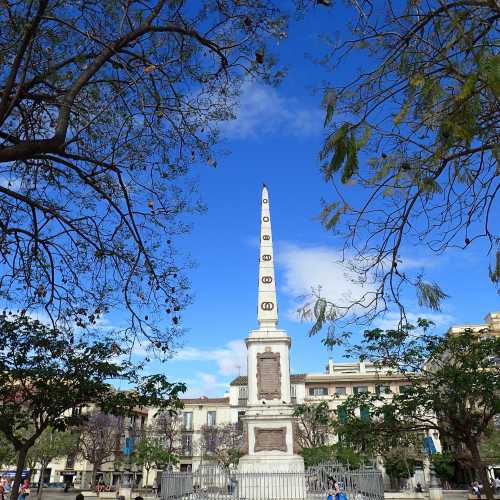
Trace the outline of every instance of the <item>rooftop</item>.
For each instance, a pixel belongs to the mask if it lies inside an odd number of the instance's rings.
[[[229,404],[229,397],[215,398],[210,398],[203,396],[198,398],[181,398],[181,401],[186,405],[203,405],[222,404],[226,403]]]
[[[248,383],[248,377],[246,376],[239,376],[234,379],[234,380],[230,382],[230,386],[246,386]],[[304,382],[306,378],[306,374],[293,374],[289,376],[292,383],[303,382]]]

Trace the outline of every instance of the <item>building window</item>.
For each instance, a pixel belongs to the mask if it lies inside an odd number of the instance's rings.
[[[358,394],[367,393],[368,391],[368,386],[355,386],[353,389],[354,394]]]
[[[369,408],[365,406],[361,406],[363,407],[360,407],[360,416],[361,420],[367,421],[370,419],[370,415]]]
[[[216,411],[208,411],[207,414],[207,425],[210,426],[215,426],[216,424]]]
[[[192,454],[192,435],[190,434],[183,434],[181,439],[182,449],[182,454],[185,456],[191,456]]]
[[[391,392],[390,387],[389,385],[385,385],[379,384],[380,385],[376,385],[376,393],[380,395],[386,394],[390,394]]]
[[[335,390],[335,394],[337,397],[346,395],[346,387],[336,387]]]
[[[193,428],[193,413],[191,412],[184,412],[183,415],[183,426],[185,430],[192,430]]]
[[[346,423],[348,419],[348,415],[346,409],[341,407],[337,409],[337,412],[339,421],[342,423]]]
[[[290,387],[290,392],[291,398],[296,398],[296,385],[292,384]]]
[[[324,387],[312,387],[314,388],[309,388],[309,395],[314,396],[324,396],[328,395],[328,388]]]

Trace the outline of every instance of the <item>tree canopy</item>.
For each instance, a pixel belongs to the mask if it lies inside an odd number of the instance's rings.
[[[124,308],[124,331],[148,337],[156,348],[169,349],[181,323],[181,311],[188,302],[185,263],[173,245],[175,236],[188,230],[190,221],[181,215],[201,209],[193,183],[184,178],[192,165],[216,166],[217,124],[231,118],[241,82],[253,77],[273,81],[281,76],[272,70],[273,57],[267,41],[285,35],[285,19],[272,0],[153,1],[125,0],[84,1],[42,0],[27,2],[4,0],[0,12],[0,252],[0,297],[25,309],[44,309],[51,319],[90,327],[112,308]]]
[[[448,294],[415,262],[414,248],[425,248],[430,255],[438,255],[450,249],[474,249],[491,255],[489,275],[498,285],[500,274],[500,257],[498,231],[494,214],[498,213],[499,169],[498,165],[500,68],[496,27],[500,14],[499,3],[488,0],[375,2],[366,0],[352,3],[354,15],[350,33],[337,36],[326,32],[326,54],[319,62],[336,76],[324,87],[327,136],[320,154],[324,179],[334,187],[334,199],[325,201],[321,216],[325,227],[341,238],[342,259],[350,271],[351,279],[364,286],[359,294],[342,303],[334,303],[317,291],[316,307],[307,308],[306,313],[316,320],[315,332],[328,320],[368,321],[380,313],[394,307],[405,318],[405,300],[414,294],[420,305],[437,311]],[[363,63],[353,80],[343,80],[343,64],[352,66],[351,57]]]
[[[169,383],[163,375],[141,376],[140,368],[124,361],[120,350],[113,339],[104,339],[98,342],[88,343],[87,338],[79,339],[24,316],[10,316],[0,315],[0,330],[2,334],[2,346],[0,356],[0,431],[13,446],[17,454],[17,470],[11,498],[16,500],[21,473],[29,450],[47,429],[62,431],[86,421],[86,415],[80,409],[93,404],[103,412],[118,415],[132,414],[135,407],[150,406],[164,409],[180,407],[179,393],[185,390],[185,385]],[[117,390],[110,383],[118,380],[127,385],[127,390]]]
[[[353,354],[372,361],[382,369],[400,373],[406,380],[395,394],[365,393],[351,396],[340,406],[347,418],[338,422],[339,433],[354,439],[357,435],[370,442],[383,446],[403,440],[411,440],[402,447],[408,447],[412,439],[416,439],[414,446],[418,446],[418,441],[430,431],[438,432],[440,440],[466,450],[471,465],[477,472],[491,498],[486,471],[487,457],[482,457],[481,442],[491,434],[492,425],[500,413],[500,368],[497,361],[500,350],[500,337],[492,335],[487,331],[476,332],[469,329],[444,336],[433,334],[428,321],[420,320],[417,328],[410,326],[389,330],[374,329],[365,331],[362,344],[351,349]],[[359,418],[359,407],[365,407],[370,418]]]

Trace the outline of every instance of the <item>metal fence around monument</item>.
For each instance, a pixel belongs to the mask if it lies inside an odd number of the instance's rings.
[[[189,500],[270,500],[274,499],[285,500],[326,500],[333,479],[337,480],[341,489],[347,496],[348,500],[384,500],[382,473],[373,467],[363,467],[356,469],[352,469],[345,465],[328,463],[307,469],[304,473],[286,472],[246,473],[215,468],[202,468],[193,472],[166,472],[162,474],[161,489],[161,496],[162,500],[184,499]]]

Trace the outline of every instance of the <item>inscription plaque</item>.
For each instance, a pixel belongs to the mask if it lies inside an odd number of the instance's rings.
[[[257,354],[257,378],[258,398],[268,400],[277,399],[281,399],[281,382],[280,359],[280,354],[277,352],[266,352]]]
[[[281,427],[279,428],[273,428],[269,429],[265,428],[255,428],[255,439],[254,452],[265,451],[280,451],[287,452],[286,441],[286,427]]]

